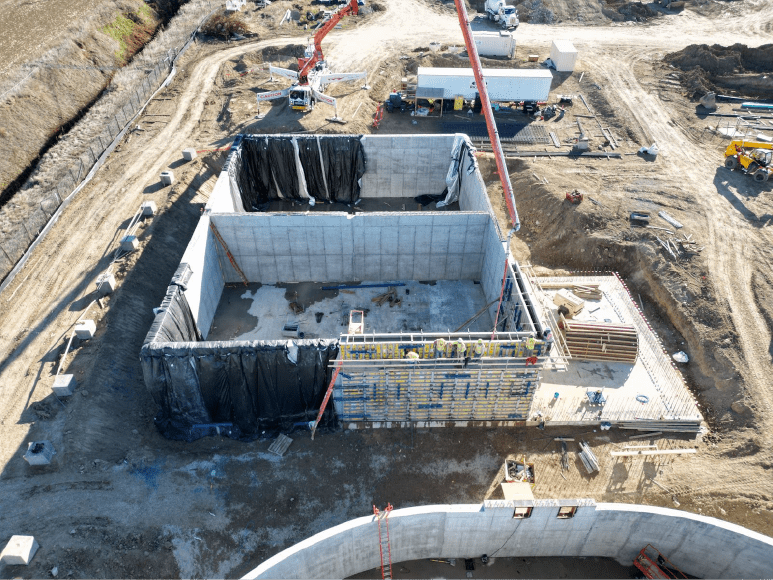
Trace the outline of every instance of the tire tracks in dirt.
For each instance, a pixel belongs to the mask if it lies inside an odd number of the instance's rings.
[[[743,348],[747,379],[762,408],[773,409],[773,386],[767,379],[773,371],[767,349],[771,333],[756,306],[751,288],[751,276],[755,267],[770,268],[771,262],[762,252],[749,257],[749,249],[770,246],[770,237],[765,229],[757,228],[741,217],[734,207],[718,194],[714,181],[710,177],[721,171],[719,155],[707,155],[706,149],[694,143],[672,123],[669,113],[656,96],[648,94],[639,84],[632,71],[636,63],[646,57],[639,52],[630,51],[624,54],[624,66],[618,61],[611,67],[608,60],[602,60],[598,68],[612,83],[606,87],[615,91],[639,124],[661,148],[661,162],[668,166],[666,174],[681,175],[684,186],[694,193],[694,201],[702,206],[707,216],[705,234],[709,253],[709,268],[720,299],[726,300]],[[766,425],[771,419],[765,418]]]

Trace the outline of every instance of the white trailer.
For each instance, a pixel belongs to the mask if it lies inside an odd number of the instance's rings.
[[[473,37],[479,56],[501,56],[511,58],[514,56],[516,48],[516,41],[512,32],[503,30],[501,31],[473,31]]]
[[[546,69],[485,69],[481,70],[485,80],[490,100],[500,102],[545,102],[548,98],[552,80],[552,73]],[[417,75],[417,89],[443,89],[443,99],[451,99],[460,96],[467,100],[474,99],[478,92],[472,68],[443,68],[419,67]]]
[[[558,72],[571,72],[574,70],[578,54],[578,52],[570,41],[566,40],[554,40],[551,47],[550,58],[553,62]]]

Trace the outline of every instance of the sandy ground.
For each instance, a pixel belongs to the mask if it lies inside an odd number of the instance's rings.
[[[339,432],[308,440],[308,433],[298,433],[288,455],[281,459],[267,453],[269,442],[241,443],[212,438],[185,445],[161,439],[152,423],[155,408],[143,385],[136,353],[195,225],[223,155],[215,152],[183,165],[179,154],[184,147],[214,148],[226,145],[237,131],[316,130],[346,132],[368,131],[371,115],[401,71],[393,65],[420,43],[462,44],[454,13],[416,0],[396,0],[361,26],[332,33],[325,45],[335,70],[369,70],[373,89],[366,99],[357,87],[336,87],[348,125],[329,124],[324,106],[301,118],[274,104],[260,121],[250,95],[255,88],[270,88],[265,73],[232,74],[261,62],[268,47],[281,54],[294,39],[202,45],[186,54],[175,82],[155,100],[140,123],[70,207],[0,299],[0,458],[3,498],[0,542],[16,532],[34,534],[42,546],[30,569],[6,568],[2,576],[45,576],[55,564],[61,577],[236,576],[280,550],[327,527],[370,512],[372,503],[400,506],[477,501],[496,496],[500,465],[506,455],[526,453],[540,467],[536,497],[580,497],[668,506],[719,517],[771,535],[773,531],[773,498],[770,491],[773,387],[771,381],[771,314],[770,189],[722,168],[721,144],[698,140],[705,123],[666,76],[662,55],[697,41],[766,43],[773,9],[768,3],[734,3],[734,10],[716,20],[688,11],[650,24],[595,27],[521,25],[519,44],[547,57],[551,38],[570,38],[582,53],[577,72],[564,85],[583,92],[592,108],[619,137],[626,154],[657,141],[662,153],[653,163],[631,154],[622,161],[518,160],[509,163],[524,227],[512,246],[518,258],[540,265],[573,269],[618,268],[645,303],[645,311],[670,352],[686,349],[693,359],[685,372],[712,430],[701,442],[679,436],[659,440],[660,447],[699,446],[697,455],[613,461],[608,452],[627,440],[627,433],[584,433],[601,460],[601,473],[591,479],[574,464],[562,477],[554,435],[582,435],[571,430],[471,430]],[[112,266],[121,284],[114,295],[88,312],[99,324],[95,339],[75,346],[65,366],[80,381],[77,395],[61,404],[49,392],[70,326],[93,300],[94,279],[107,268],[118,239],[142,201],[153,199],[160,214],[140,227],[140,250]],[[693,262],[670,263],[650,237],[627,227],[627,213],[634,197],[674,214],[706,247]],[[30,440],[51,439],[59,452],[50,468],[30,468],[20,457]],[[561,201],[566,189],[581,185],[602,203],[570,206]],[[400,115],[386,118],[381,132],[428,130]],[[157,175],[171,167],[179,180],[172,188],[161,188]],[[492,201],[502,216],[501,192],[492,184]],[[490,161],[481,156],[482,170],[493,181]],[[562,138],[572,134],[569,124],[561,126]],[[670,491],[653,486],[653,476]],[[534,173],[549,181],[537,185]]]

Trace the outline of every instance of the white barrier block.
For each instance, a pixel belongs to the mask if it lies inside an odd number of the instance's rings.
[[[39,547],[37,541],[31,536],[14,535],[0,554],[0,561],[8,565],[28,565],[34,556]]]
[[[75,327],[75,333],[78,338],[86,340],[93,338],[96,330],[96,323],[92,320],[84,320],[77,323]]]
[[[73,374],[64,374],[56,377],[52,389],[55,394],[59,397],[64,397],[71,396],[77,384]]]

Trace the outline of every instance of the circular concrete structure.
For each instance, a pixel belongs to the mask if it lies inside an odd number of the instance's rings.
[[[650,543],[684,572],[699,577],[728,578],[769,576],[773,559],[773,539],[740,526],[712,518],[666,508],[627,504],[595,503],[591,500],[552,500],[518,501],[496,500],[477,504],[424,506],[395,510],[389,515],[392,562],[432,558],[472,558],[487,554],[498,557],[589,556],[611,557],[624,565],[630,565],[641,549]],[[354,519],[320,533],[274,556],[249,573],[243,578],[344,578],[380,566],[378,528],[374,516]],[[577,506],[574,517],[558,519],[558,507]],[[532,507],[530,517],[519,519],[513,517],[516,507]]]

